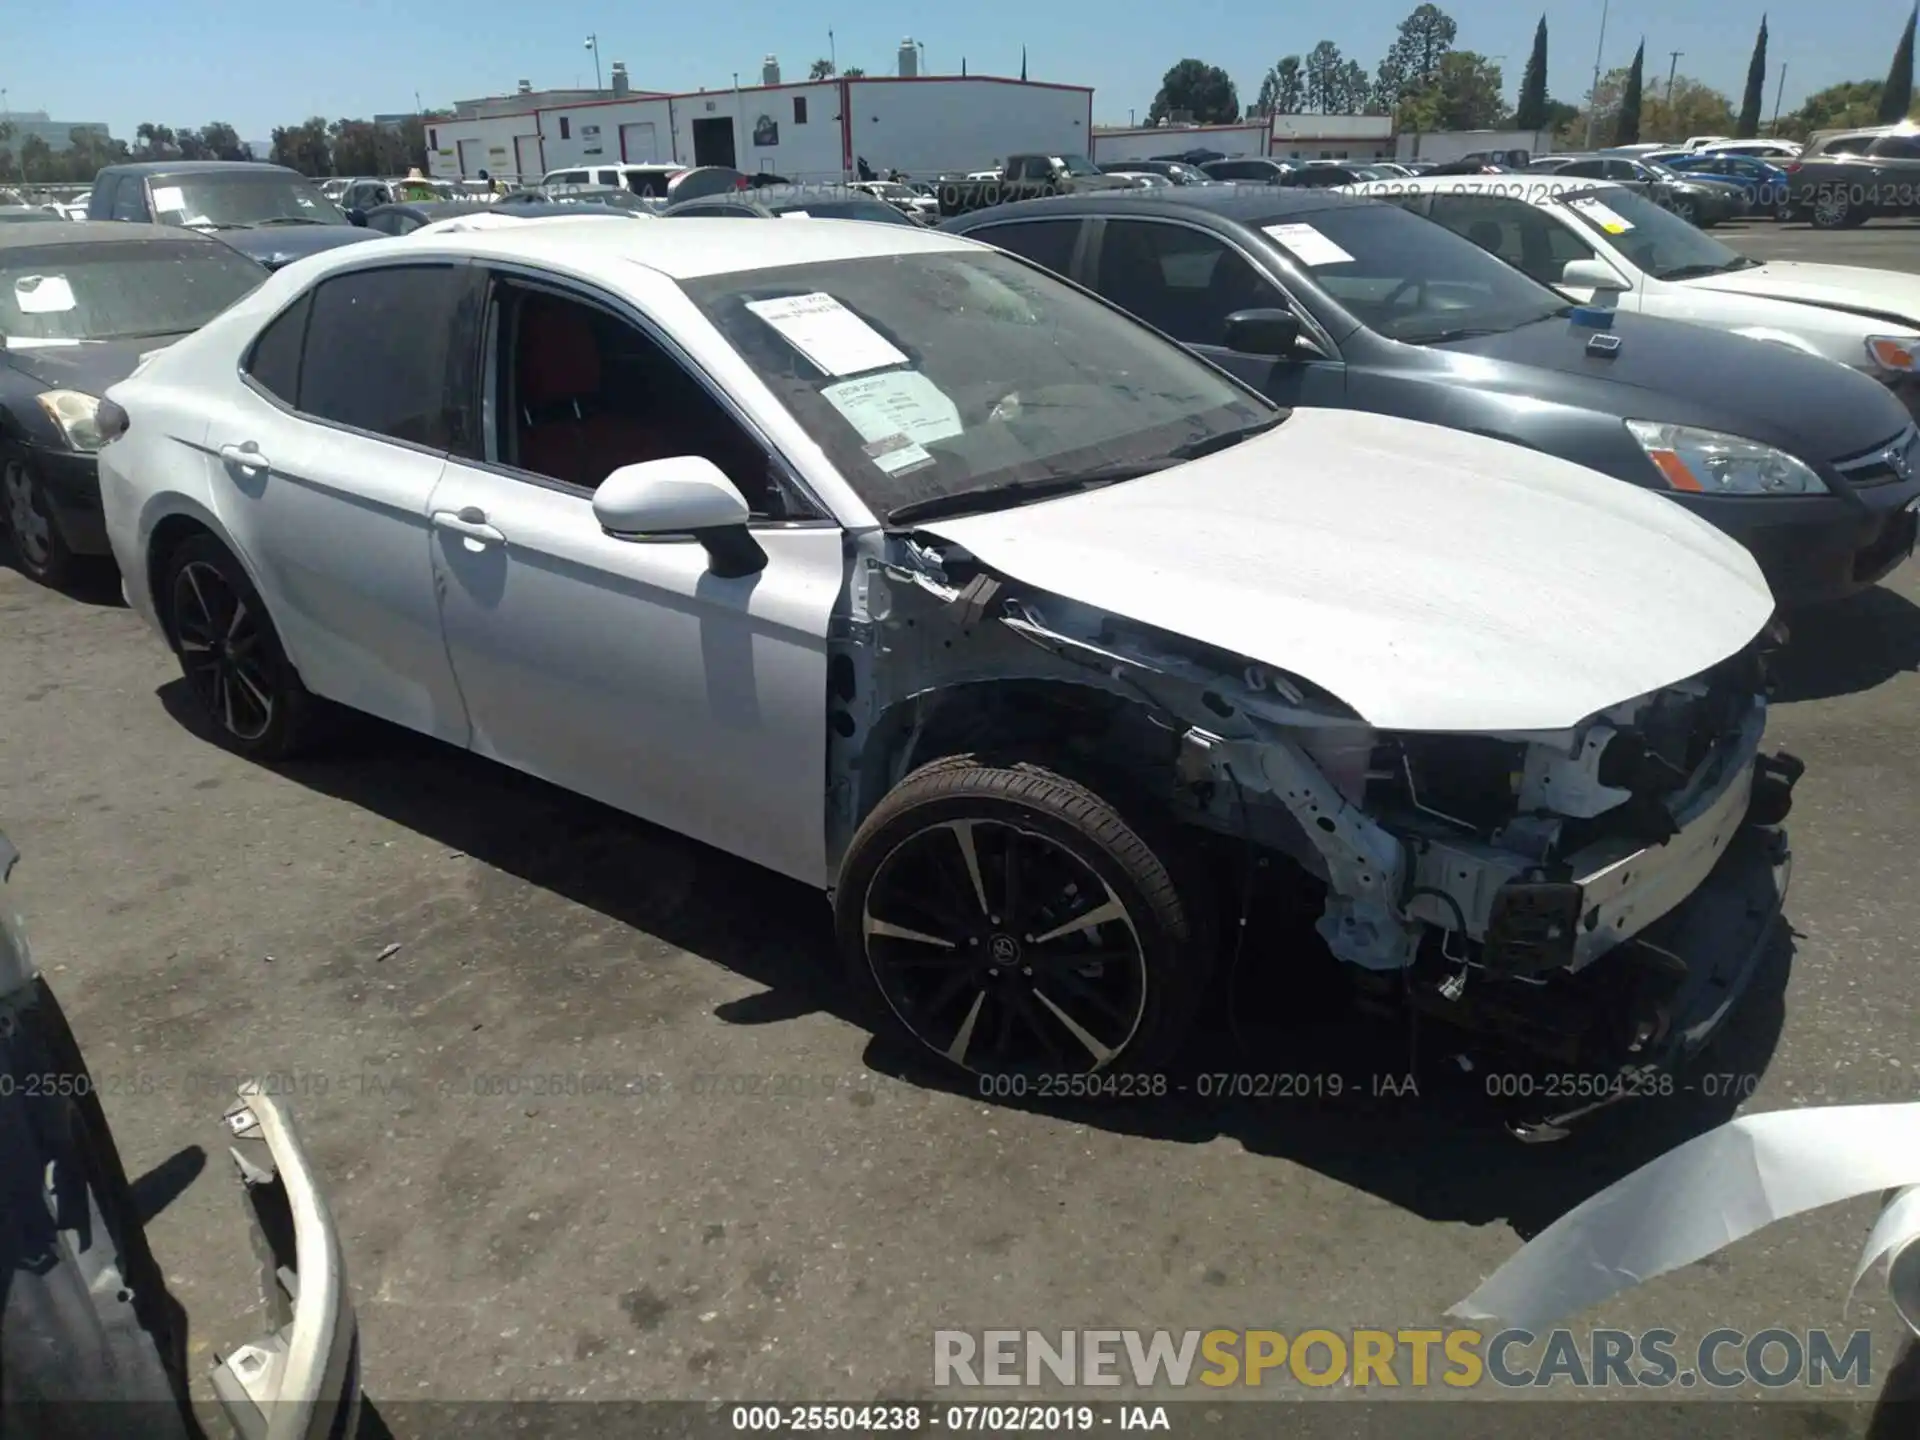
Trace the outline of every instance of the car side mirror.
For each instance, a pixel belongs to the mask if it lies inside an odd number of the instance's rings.
[[[1565,264],[1558,283],[1564,289],[1591,289],[1598,295],[1603,292],[1620,293],[1630,288],[1627,281],[1609,264],[1596,258],[1569,261]]]
[[[597,488],[593,501],[594,516],[608,534],[624,541],[691,534],[709,554],[711,572],[722,578],[740,578],[762,570],[768,557],[748,529],[750,511],[745,499],[717,465],[704,457],[688,455],[623,466],[613,471]]]
[[[348,222],[353,226],[363,228],[367,227],[367,214],[362,208],[350,208],[345,212]]]
[[[1300,340],[1301,330],[1299,318],[1290,311],[1273,307],[1235,311],[1226,318],[1224,343],[1226,348],[1237,353],[1277,358],[1288,358],[1294,355]]]

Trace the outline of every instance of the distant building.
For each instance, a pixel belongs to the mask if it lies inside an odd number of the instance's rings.
[[[52,120],[45,111],[10,111],[0,112],[0,121],[11,126],[13,136],[8,146],[17,152],[23,141],[30,137],[39,137],[54,153],[62,152],[72,148],[71,134],[76,130],[89,132],[103,142],[111,138],[108,125],[101,122]]]

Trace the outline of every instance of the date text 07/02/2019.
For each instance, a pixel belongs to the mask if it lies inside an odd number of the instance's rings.
[[[931,1431],[993,1435],[1087,1432],[1103,1428],[1122,1430],[1172,1430],[1165,1407],[1153,1404],[1073,1405],[1049,1404],[879,1404],[750,1404],[733,1406],[730,1417],[733,1431],[886,1434],[921,1434]]]

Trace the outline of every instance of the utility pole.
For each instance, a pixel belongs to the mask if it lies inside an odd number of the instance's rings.
[[[1776,91],[1776,102],[1774,107],[1772,120],[1769,129],[1770,135],[1777,135],[1780,109],[1787,69],[1787,63],[1783,61]]]
[[[1678,60],[1685,53],[1677,50],[1670,53],[1670,64],[1669,79],[1666,98],[1670,110],[1672,103],[1674,86]]]
[[[584,47],[594,53],[596,84],[595,89],[599,93],[603,88],[600,56],[597,33],[586,36]]]
[[[837,76],[838,72],[837,65],[837,50],[834,32],[830,27],[828,31],[830,52],[829,59],[833,70],[833,74]]]
[[[1593,146],[1599,83],[1610,0],[1603,0],[1603,11],[1597,45],[1592,88],[1589,99],[1589,110],[1584,148],[1590,151]]]

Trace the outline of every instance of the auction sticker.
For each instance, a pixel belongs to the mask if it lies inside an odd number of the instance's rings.
[[[906,363],[908,358],[864,320],[828,293],[816,293],[747,302],[747,308],[775,329],[787,342],[827,375],[844,376]]]
[[[1310,267],[1319,267],[1353,262],[1354,257],[1310,224],[1302,223],[1269,224],[1263,227],[1264,232],[1287,249],[1302,263]]]

